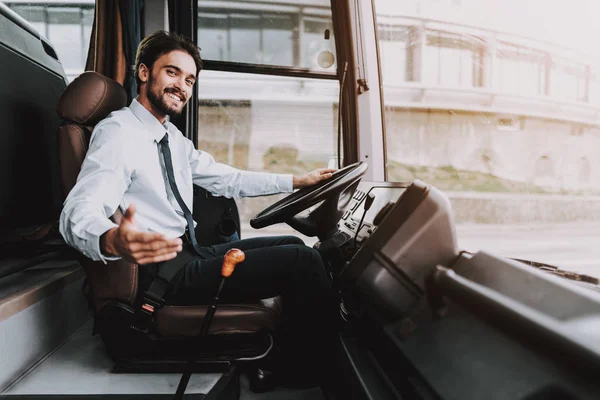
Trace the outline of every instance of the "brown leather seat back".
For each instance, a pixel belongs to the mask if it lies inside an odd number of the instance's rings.
[[[88,148],[92,132],[95,125],[113,111],[126,107],[127,98],[125,90],[118,82],[94,72],[85,72],[68,85],[59,100],[57,108],[58,113],[64,122],[58,130],[59,152],[61,175],[64,193],[66,197],[75,184]],[[98,311],[107,301],[114,300],[131,304],[135,298],[137,290],[137,280],[138,266],[122,260],[109,262],[106,266],[103,262],[95,262],[81,255],[81,263],[87,275],[93,302]],[[111,218],[116,223],[121,216],[118,210]]]

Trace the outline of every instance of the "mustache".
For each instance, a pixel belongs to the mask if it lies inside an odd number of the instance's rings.
[[[176,95],[180,97],[182,101],[186,101],[186,97],[184,93],[181,91],[177,89],[173,88],[165,88],[164,91],[166,93],[172,94]]]

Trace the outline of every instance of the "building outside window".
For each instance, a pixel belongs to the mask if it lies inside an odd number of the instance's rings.
[[[551,96],[568,101],[579,102],[588,102],[587,89],[587,69],[585,65],[562,58],[557,57],[553,59],[550,78],[551,80]]]
[[[414,64],[412,60],[414,52],[413,47],[415,46],[411,42],[411,32],[414,28],[402,26],[384,25],[380,24],[378,34],[380,50],[382,58],[381,66],[384,83],[388,85],[396,85],[413,80],[413,73],[412,69]]]
[[[522,47],[517,45],[503,42],[499,42],[497,46],[497,65],[495,77],[495,87],[502,92],[519,94],[524,95],[532,95],[539,96],[547,94],[546,89],[547,61],[550,56],[546,53],[535,49]]]
[[[483,83],[483,70],[484,42],[479,38],[472,36],[462,35],[441,31],[427,30],[425,51],[423,63],[424,83],[436,85],[462,87],[481,87]]]

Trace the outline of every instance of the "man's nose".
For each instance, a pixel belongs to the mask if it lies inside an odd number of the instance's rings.
[[[181,79],[177,79],[179,80],[175,80],[174,85],[173,83],[174,88],[179,89],[177,90],[182,91],[182,86],[183,88],[182,83],[183,83]]]
[[[175,86],[180,92],[181,93],[187,96],[187,94],[186,78],[184,77],[180,79],[179,79],[176,81]]]
[[[183,75],[177,80],[178,87],[181,89],[185,88],[186,87],[186,83],[187,77]]]

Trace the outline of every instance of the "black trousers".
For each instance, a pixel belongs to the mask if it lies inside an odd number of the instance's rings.
[[[336,319],[339,305],[332,289],[330,278],[317,251],[304,245],[301,239],[291,236],[281,236],[248,239],[203,248],[199,256],[190,245],[184,245],[184,249],[176,259],[168,261],[182,264],[181,270],[174,278],[165,296],[166,304],[181,305],[211,304],[221,278],[220,273],[225,253],[232,248],[237,248],[245,252],[245,261],[237,265],[236,269],[226,282],[220,296],[220,303],[252,302],[261,299],[282,295],[283,300],[284,318],[283,334],[280,339],[286,352],[294,352],[311,358],[316,352],[324,357],[331,342],[333,330],[333,323]],[[147,278],[142,267],[141,287],[145,290],[152,280]]]

